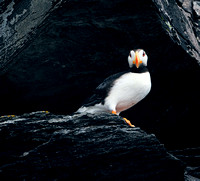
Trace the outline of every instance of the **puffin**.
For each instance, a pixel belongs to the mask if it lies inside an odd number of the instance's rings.
[[[83,104],[77,111],[77,113],[88,113],[95,114],[99,113],[108,112],[112,114],[118,115],[122,112],[130,108],[135,105],[148,95],[150,91],[151,87],[151,79],[150,74],[147,68],[148,57],[146,53],[143,49],[135,49],[130,51],[128,57],[128,61],[129,69],[126,71],[114,74],[105,79],[95,90],[93,95],[86,100]],[[127,118],[123,118],[126,123],[131,127],[135,127]]]

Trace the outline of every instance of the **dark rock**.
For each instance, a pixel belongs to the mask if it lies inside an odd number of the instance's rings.
[[[125,124],[122,118],[117,116],[108,114],[95,115],[75,115],[69,116],[55,115],[43,112],[34,112],[36,113],[25,114],[21,116],[9,117],[3,117],[0,121],[0,142],[1,146],[0,155],[0,180],[57,180],[70,179],[99,180],[154,180],[152,181],[168,180],[173,181],[184,180],[184,166],[181,162],[166,151],[162,144],[156,139],[155,135],[145,133],[139,128],[132,128]]]
[[[187,12],[192,14],[192,1],[191,0],[187,1],[189,0],[177,0],[177,4],[181,7]]]
[[[19,52],[23,50],[29,41],[29,43],[34,38],[39,27],[43,22],[50,14],[54,10],[58,7],[61,1],[52,1],[54,0],[46,1],[40,1],[22,0],[20,1],[15,0],[11,1],[6,1],[0,2],[0,13],[1,11],[0,20],[1,25],[0,34],[0,74],[7,71],[8,65],[9,63],[13,63],[14,56],[16,56]]]
[[[185,181],[191,181],[195,180],[195,181],[200,179],[200,148],[198,147],[194,148],[189,148],[181,150],[174,150],[169,153],[173,154],[177,158],[183,161],[188,166],[185,170]]]
[[[174,150],[169,153],[171,153],[177,157],[178,158],[185,162],[186,164],[191,166],[192,167],[198,167],[200,164],[200,158],[199,156],[200,152],[200,148],[198,147],[194,147],[196,148],[187,148],[180,150]]]
[[[195,14],[199,19],[200,17],[200,2],[196,1],[194,1],[193,4],[193,9],[195,13]]]
[[[185,177],[185,181],[193,181],[200,180],[200,167],[188,167],[186,168]]]
[[[200,27],[196,26],[196,21],[193,16],[192,9],[193,8],[198,15],[198,3],[195,1],[191,0],[181,1],[177,1],[178,3],[177,2],[176,4],[176,0],[167,1],[169,0],[153,0],[153,1],[158,9],[158,10],[163,21],[163,24],[168,31],[169,35],[173,39],[184,48],[183,49],[187,52],[199,62],[200,62],[200,47],[199,42],[200,44],[199,38],[200,40],[199,28]]]

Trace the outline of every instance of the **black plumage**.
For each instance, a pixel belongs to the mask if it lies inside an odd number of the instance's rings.
[[[126,73],[131,72],[129,71],[125,71],[123,72],[117,73],[113,75],[112,75],[107,78],[97,87],[93,93],[93,95],[84,102],[82,106],[84,107],[95,106],[93,105],[98,104],[100,103],[104,104],[104,101],[107,96],[108,95],[111,88],[112,88],[115,81],[117,79]]]
[[[82,107],[86,107],[93,106],[100,103],[104,104],[105,99],[108,95],[110,91],[113,86],[115,81],[123,75],[130,72],[135,73],[143,73],[148,71],[147,67],[142,65],[138,68],[137,68],[134,66],[131,68],[129,70],[118,73],[115,74],[110,76],[103,81],[95,90],[93,93],[93,95],[86,100],[82,105]]]
[[[110,76],[103,81],[94,91],[92,96],[87,99],[86,100],[82,105],[82,107],[86,107],[93,106],[100,103],[104,104],[105,99],[108,95],[110,91],[113,86],[115,81],[123,75],[130,72],[135,73],[143,73],[148,71],[147,67],[142,65],[138,68],[137,68],[134,66],[128,70],[123,72],[120,72]]]

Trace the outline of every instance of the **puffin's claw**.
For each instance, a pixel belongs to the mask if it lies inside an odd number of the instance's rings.
[[[111,111],[113,112],[111,113],[116,115],[117,114],[116,111]]]
[[[123,118],[128,125],[132,127],[136,127],[135,126],[131,124],[131,123],[128,119],[124,118]],[[117,114],[116,111],[111,111],[113,112],[111,113],[116,115]]]
[[[131,124],[131,123],[128,119],[124,118],[123,118],[128,125],[132,127],[136,127],[135,126]]]

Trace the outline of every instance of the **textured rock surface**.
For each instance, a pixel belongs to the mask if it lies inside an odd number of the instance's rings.
[[[200,63],[200,25],[199,19],[200,13],[200,5],[198,1],[190,0],[170,0],[172,1],[164,0],[153,0],[153,1],[156,5],[160,13],[161,18],[163,22],[163,24],[167,30],[169,34],[175,41],[176,42],[182,46],[184,50],[190,54],[193,57]]]
[[[7,71],[8,64],[13,62],[13,57],[23,50],[28,43],[34,38],[37,33],[38,28],[50,14],[54,10],[58,7],[61,1],[52,1],[54,0],[46,1],[34,1],[28,0],[14,1],[16,0],[10,1],[11,0],[4,1],[4,0],[0,2],[0,21],[1,25],[0,32],[0,74]]]
[[[194,148],[189,148],[181,150],[174,150],[169,153],[173,154],[177,158],[183,161],[187,167],[185,170],[185,181],[195,181],[200,179],[200,148],[198,147]]]
[[[179,160],[167,153],[166,149],[160,143],[154,135],[150,135],[146,133],[139,128],[131,128],[125,124],[122,118],[114,115],[104,114],[96,116],[88,115],[79,116],[81,115],[67,116],[55,115],[43,112],[37,112],[11,118],[1,118],[0,123],[0,141],[1,145],[0,156],[0,180],[18,179],[24,180],[53,180],[68,179],[99,180],[166,180],[184,180],[184,166]]]

